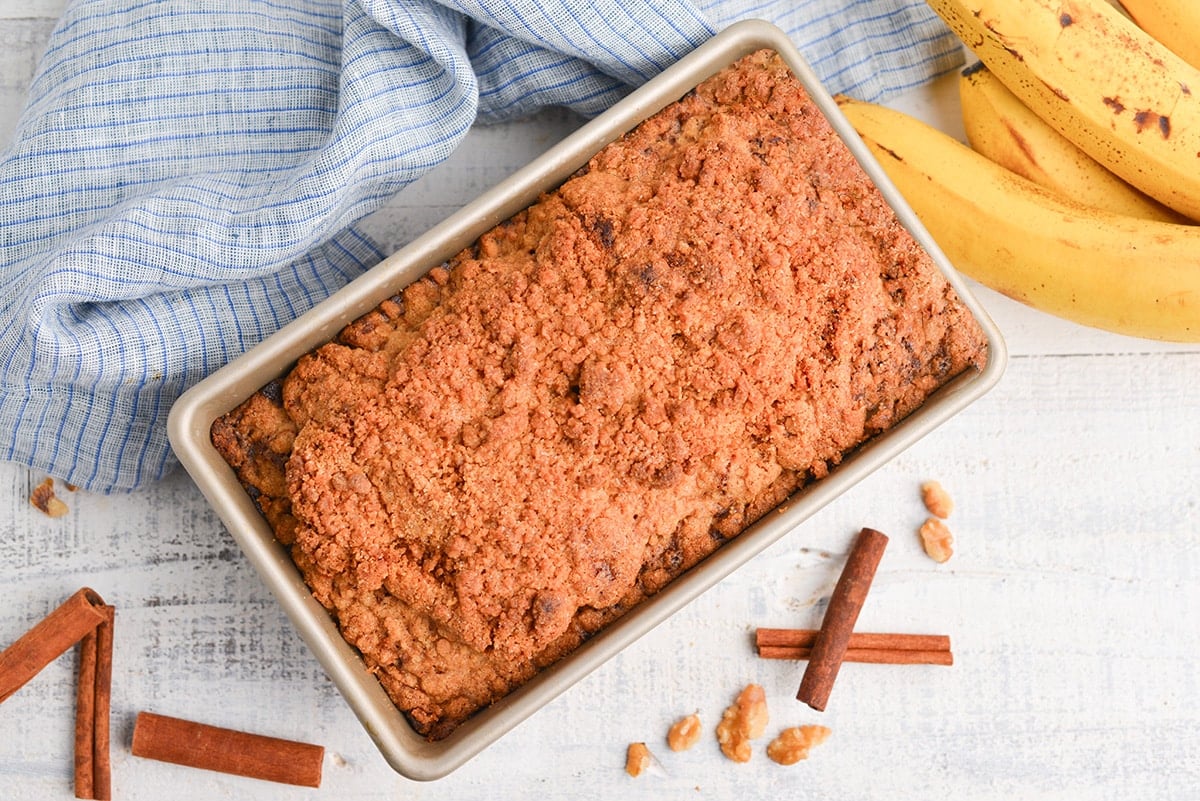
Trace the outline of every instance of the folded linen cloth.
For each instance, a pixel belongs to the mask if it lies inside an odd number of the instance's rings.
[[[132,489],[163,476],[175,465],[164,431],[168,409],[182,391],[351,279],[384,255],[354,224],[451,153],[473,123],[505,120],[551,104],[593,115],[737,18],[772,20],[789,33],[830,89],[877,100],[919,84],[960,63],[960,46],[919,0],[602,0],[585,4],[540,0],[73,0],[52,34],[10,146],[0,159],[0,456],[96,492]]]

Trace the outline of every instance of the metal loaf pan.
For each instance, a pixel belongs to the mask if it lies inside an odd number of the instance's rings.
[[[392,767],[401,774],[419,781],[439,778],[454,770],[643,634],[798,525],[824,505],[991,388],[1000,377],[1006,358],[1004,343],[992,323],[917,220],[783,32],[765,22],[747,21],[731,26],[507,179],[186,393],[171,410],[168,433],[177,456],[244,551]],[[332,339],[342,327],[444,261],[569,177],[600,149],[738,58],[764,47],[780,53],[913,234],[930,253],[985,331],[991,348],[985,369],[960,376],[895,428],[869,442],[825,478],[803,489],[779,508],[574,652],[498,703],[478,713],[446,739],[431,743],[415,732],[339,633],[326,611],[314,600],[293,564],[230,469],[210,444],[210,424],[291,367],[302,354]]]

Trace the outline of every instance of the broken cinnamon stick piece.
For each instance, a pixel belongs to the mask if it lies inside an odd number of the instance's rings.
[[[94,704],[93,757],[93,800],[98,801],[111,801],[110,719],[115,611],[114,606],[105,606],[105,621],[96,628],[96,660]]]
[[[135,723],[131,752],[136,756],[180,765],[287,784],[311,787],[320,787],[324,750],[321,746],[232,730],[147,712],[140,712]]]
[[[920,664],[949,666],[953,665],[953,656],[950,650],[924,650],[861,648],[849,647],[843,657],[843,662],[901,665],[916,665]],[[811,659],[812,648],[786,646],[760,646],[759,657],[770,659],[805,660]]]
[[[853,632],[848,642],[848,648],[855,649],[902,650],[919,651],[949,651],[951,647],[950,638],[945,635],[890,633],[865,633]],[[811,629],[757,628],[755,634],[755,642],[757,648],[770,647],[812,648],[819,631]]]
[[[83,637],[80,644],[77,678],[76,715],[74,762],[75,797],[79,799],[94,799],[94,749],[96,673],[97,665],[97,636],[94,630]]]
[[[814,643],[796,698],[818,711],[824,710],[848,647],[851,635],[888,541],[886,535],[873,529],[863,528],[857,537],[833,592],[819,631]]]
[[[0,654],[0,703],[6,700],[45,667],[95,629],[104,619],[104,603],[102,598],[90,588],[82,588],[69,598]]]
[[[104,610],[104,621],[80,641],[76,704],[75,753],[75,798],[96,801],[109,801],[111,797],[111,773],[109,723],[111,704],[112,638],[115,607],[105,605]]]

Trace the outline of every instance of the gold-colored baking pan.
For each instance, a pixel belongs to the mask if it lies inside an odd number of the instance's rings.
[[[748,21],[731,26],[522,169],[186,393],[170,411],[169,434],[175,452],[350,705],[390,765],[401,774],[417,780],[435,779],[452,771],[650,629],[805,520],[817,510],[995,385],[1003,369],[1007,353],[998,331],[875,162],[784,33],[766,22]],[[959,376],[895,428],[869,442],[825,478],[804,488],[779,508],[568,656],[498,703],[476,714],[444,740],[430,742],[415,732],[342,637],[324,609],[312,597],[293,564],[232,472],[210,444],[210,424],[291,367],[302,354],[332,339],[343,326],[368,311],[564,181],[600,149],[737,59],[764,47],[778,51],[908,227],[932,256],[982,326],[991,348],[984,369]]]

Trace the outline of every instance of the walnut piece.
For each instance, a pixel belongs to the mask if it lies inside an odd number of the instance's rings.
[[[830,736],[830,728],[819,725],[806,725],[784,729],[767,747],[767,756],[780,765],[791,765],[808,758],[811,748],[824,742]]]
[[[751,757],[750,741],[762,736],[768,721],[768,714],[765,693],[762,687],[756,684],[749,684],[740,693],[734,703],[725,710],[716,731],[721,750],[728,758],[736,762],[747,762]]]
[[[945,523],[935,517],[931,517],[919,528],[919,535],[926,554],[939,563],[945,563],[953,554],[953,535]]]
[[[696,714],[691,714],[679,720],[671,726],[667,735],[667,743],[671,750],[677,752],[689,749],[699,741],[702,731],[700,717]]]
[[[644,742],[636,742],[628,744],[625,770],[631,777],[637,777],[649,767],[651,759],[651,754]]]
[[[929,513],[939,518],[945,519],[949,517],[954,507],[953,501],[948,492],[936,481],[927,481],[921,485],[922,501]]]
[[[66,504],[55,495],[52,477],[48,477],[33,489],[30,498],[31,504],[36,508],[51,517],[61,517],[67,514],[69,510]]]

